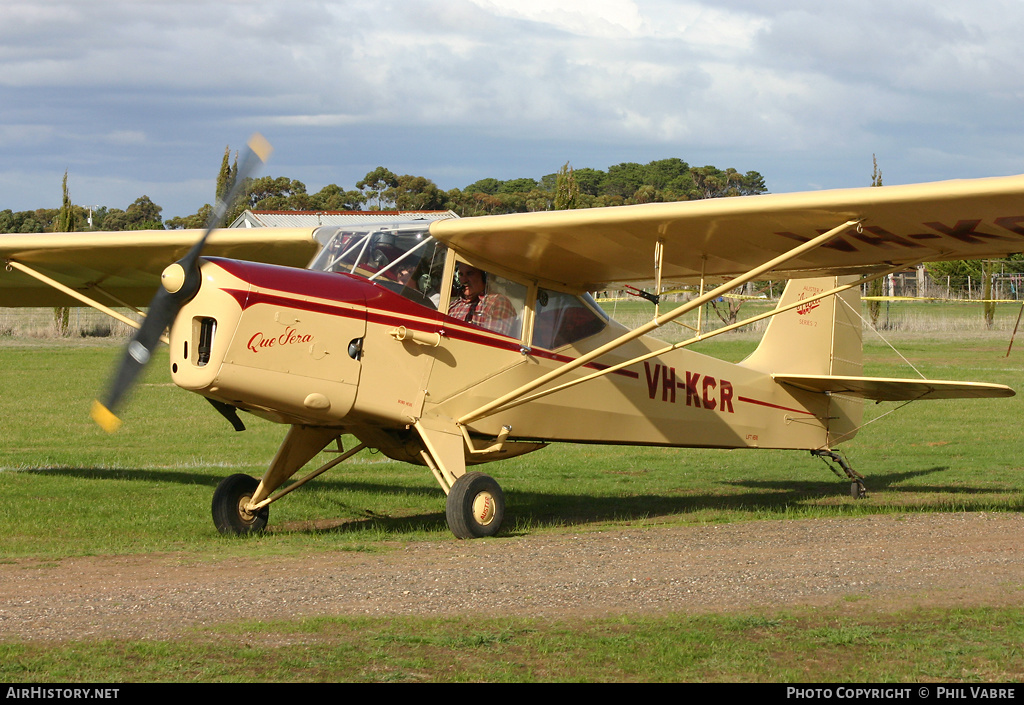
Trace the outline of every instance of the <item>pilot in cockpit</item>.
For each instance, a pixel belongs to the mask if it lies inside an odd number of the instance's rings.
[[[448,315],[476,326],[505,335],[513,335],[518,318],[515,308],[507,297],[502,294],[487,292],[487,277],[486,273],[466,263],[459,263],[457,267],[458,282],[455,289],[459,296],[453,299],[449,306]]]

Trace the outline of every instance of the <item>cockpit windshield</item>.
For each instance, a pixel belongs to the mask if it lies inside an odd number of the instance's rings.
[[[352,273],[376,282],[416,302],[437,309],[444,266],[445,247],[431,237],[426,226],[422,224],[391,224],[389,225],[322,227],[314,235],[323,247],[308,268],[319,271]]]

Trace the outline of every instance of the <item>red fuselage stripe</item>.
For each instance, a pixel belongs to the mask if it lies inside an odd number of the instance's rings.
[[[795,409],[774,404],[746,397],[740,396],[736,398],[739,401],[781,410],[808,415],[814,416],[814,413],[805,410]]]
[[[424,319],[432,314],[437,318],[431,322],[413,321],[387,310],[374,308],[359,302],[350,307],[316,302],[260,292],[253,292],[234,289],[224,289],[225,293],[231,295],[243,310],[258,304],[283,306],[345,318],[358,319],[365,318],[367,322],[382,325],[402,325],[413,330],[431,333],[441,332],[443,336],[494,348],[519,352],[520,346],[519,341],[494,337],[472,327],[467,327],[456,319],[424,309]],[[558,362],[571,362],[574,358],[542,350],[535,349],[530,352],[534,356]],[[639,373],[627,370],[619,370],[613,373],[632,379],[639,379]],[[597,370],[605,369],[610,366],[592,362],[584,367]]]
[[[490,333],[415,303],[385,288],[354,275],[325,273],[229,260],[209,258],[215,263],[244,281],[251,282],[257,291],[225,288],[221,290],[234,298],[243,310],[259,304],[280,306],[383,325],[402,325],[421,332],[440,333],[446,337],[508,351],[520,351],[520,341]],[[813,412],[778,405],[738,395],[737,401],[798,414],[814,416]],[[563,363],[572,362],[575,358],[540,349],[533,349],[530,354],[537,357]],[[614,374],[639,380],[639,372],[618,369]],[[607,369],[608,365],[591,362],[584,367],[596,370]],[[273,288],[279,293],[259,292],[260,287]],[[339,304],[323,300],[334,295]]]

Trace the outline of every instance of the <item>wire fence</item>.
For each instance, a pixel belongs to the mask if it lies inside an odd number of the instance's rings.
[[[985,322],[980,301],[963,299],[940,301],[882,301],[877,327],[881,329],[923,333],[968,333],[974,331],[1009,331],[1015,328],[1022,303],[1004,300],[997,305],[991,327]],[[0,338],[71,338],[82,339],[95,338],[128,339],[135,332],[133,328],[91,308],[68,308],[67,327],[62,331],[54,308],[0,308]],[[707,332],[727,325],[711,306],[705,306],[699,313],[695,311],[682,317],[679,323],[671,323],[653,333],[654,337],[675,341],[692,335],[696,329]],[[599,299],[602,307],[612,318],[630,329],[645,324],[653,318],[654,306],[631,297]],[[778,300],[768,298],[745,301],[736,313],[739,320],[774,308]],[[742,333],[760,335],[768,323],[766,319],[742,329]],[[661,309],[662,313],[678,305],[688,297],[680,296],[664,302]],[[138,319],[137,315],[126,309],[118,309],[123,315]],[[728,302],[721,302],[719,309],[728,314]]]
[[[104,338],[127,339],[134,332],[133,328],[94,309],[86,307],[76,307],[67,309],[67,326],[63,326],[57,309],[52,308],[0,308],[0,337],[39,338]],[[134,313],[126,309],[120,309],[119,312],[129,317],[135,317]]]

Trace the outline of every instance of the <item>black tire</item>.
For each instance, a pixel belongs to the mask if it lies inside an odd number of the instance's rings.
[[[226,535],[240,535],[260,532],[264,530],[267,524],[269,515],[269,506],[265,506],[254,513],[245,512],[243,507],[253,496],[259,484],[259,480],[244,474],[235,474],[223,479],[214,492],[212,503],[212,514],[214,523],[219,532]]]
[[[458,478],[450,490],[446,502],[446,517],[449,528],[458,539],[467,539],[494,536],[500,528],[504,516],[505,502],[502,490],[493,478],[481,472],[470,472]]]

